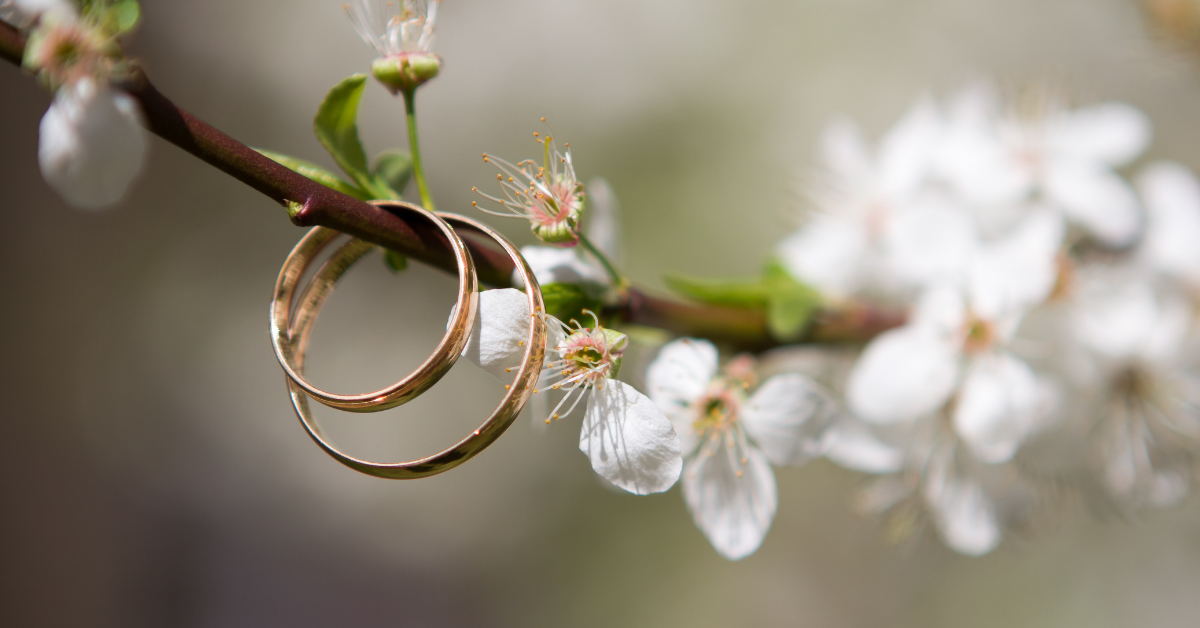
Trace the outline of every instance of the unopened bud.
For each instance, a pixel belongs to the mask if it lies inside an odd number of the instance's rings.
[[[371,68],[373,76],[393,93],[410,92],[426,82],[436,77],[440,71],[442,61],[439,55],[431,53],[405,53],[378,58],[374,61]]]

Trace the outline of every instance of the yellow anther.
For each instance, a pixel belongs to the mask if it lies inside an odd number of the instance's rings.
[[[500,181],[504,180],[503,179],[502,175],[498,174],[497,176],[497,180]]]
[[[472,200],[471,204],[474,208],[475,207],[477,206],[477,202],[473,201]]]
[[[477,192],[478,191],[476,187],[473,186],[472,189],[473,192]]]
[[[523,341],[519,341],[518,344],[520,346],[524,346],[524,342]]]
[[[511,386],[507,384],[504,386],[505,390],[509,390],[511,387]]]
[[[534,394],[536,394],[540,391],[539,390],[535,388],[533,391]]]
[[[541,122],[545,122],[546,120],[546,118],[544,117],[542,117],[540,118]]]
[[[551,421],[548,417],[545,421],[545,422],[548,426],[551,422]]]

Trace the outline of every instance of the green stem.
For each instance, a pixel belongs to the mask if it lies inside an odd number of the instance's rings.
[[[423,207],[429,211],[436,211],[425,179],[419,145],[415,116],[415,89],[403,91],[406,113],[406,117],[413,171]]]
[[[579,243],[599,261],[606,271],[612,280],[615,286],[620,290],[624,290],[629,286],[629,282],[621,274],[603,252],[598,249],[582,232],[579,236]]]

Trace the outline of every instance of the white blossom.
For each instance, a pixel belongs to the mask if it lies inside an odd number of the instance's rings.
[[[798,465],[821,453],[825,429],[837,413],[834,403],[811,379],[796,373],[773,376],[748,395],[753,377],[752,366],[746,359],[736,359],[719,375],[717,349],[706,340],[682,339],[666,344],[647,371],[647,384],[652,399],[670,417],[682,441],[685,461],[682,479],[684,497],[693,518],[720,554],[735,561],[759,549],[775,514],[778,500],[774,474],[770,465]]]
[[[822,163],[826,171],[811,194],[816,211],[806,225],[779,245],[780,260],[788,271],[798,279],[819,289],[832,298],[845,298],[878,283],[878,275],[888,269],[883,258],[891,242],[895,221],[908,210],[939,201],[925,198],[921,187],[929,174],[943,128],[939,114],[931,101],[921,100],[881,140],[877,151],[872,153],[857,126],[847,120],[837,120],[825,130],[821,144]],[[951,239],[935,241],[956,247],[958,243]]]
[[[990,209],[1008,209],[1032,199],[1047,202],[1101,241],[1114,247],[1132,244],[1140,229],[1139,202],[1132,188],[1113,170],[1129,163],[1145,150],[1152,132],[1145,114],[1130,105],[1112,102],[1071,110],[1044,96],[1025,111],[1001,113],[1002,108],[989,91],[976,89],[961,97],[951,109],[949,130],[939,158],[940,170],[966,199]]]
[[[86,209],[95,209],[111,205],[121,200],[142,168],[147,143],[137,102],[127,94],[88,77],[84,77],[59,89],[52,104],[40,123],[38,158],[42,173],[47,182],[72,205]]]
[[[1117,501],[1134,508],[1145,505],[1162,506],[1173,504],[1187,494],[1200,458],[1200,375],[1194,355],[1198,347],[1193,306],[1182,296],[1165,287],[1156,288],[1149,278],[1135,269],[1098,269],[1081,280],[1071,320],[1076,339],[1096,357],[1101,375],[1088,392],[1097,417],[1095,435],[1104,484]]]
[[[847,380],[847,401],[853,413],[874,425],[909,422],[938,411],[953,398],[955,402],[953,420],[957,432],[980,460],[997,463],[1011,459],[1021,441],[1036,430],[1045,411],[1046,391],[1031,368],[1009,349],[1022,315],[1048,295],[1057,277],[1055,257],[1061,237],[1061,225],[1052,215],[1042,214],[1032,217],[1007,239],[981,248],[959,284],[947,284],[927,291],[912,313],[909,324],[885,333],[870,343]]]
[[[597,325],[593,328],[571,327],[544,313],[537,313],[545,317],[548,332],[545,364],[536,394],[544,394],[550,389],[567,392],[545,422],[566,418],[586,398],[586,403],[580,437],[580,448],[589,458],[595,472],[610,483],[637,495],[666,491],[678,480],[682,466],[680,441],[667,416],[647,397],[628,384],[614,379],[628,340],[625,336]],[[514,288],[481,292],[474,332],[463,354],[507,385],[522,362],[531,315],[526,295]]]

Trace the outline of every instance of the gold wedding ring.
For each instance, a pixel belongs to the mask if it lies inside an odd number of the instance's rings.
[[[442,378],[460,356],[472,332],[478,300],[478,286],[473,262],[460,238],[445,221],[424,209],[414,205],[391,201],[374,201],[376,205],[416,213],[433,223],[441,232],[453,253],[458,269],[458,292],[454,311],[446,333],[429,358],[407,377],[386,388],[368,393],[348,395],[330,393],[315,387],[304,378],[293,352],[289,329],[297,325],[291,320],[292,302],[298,283],[315,258],[341,234],[331,229],[317,227],[309,231],[289,254],[278,277],[271,305],[271,338],[276,356],[289,379],[316,400],[328,406],[352,412],[371,412],[396,407],[414,399]],[[376,246],[355,238],[341,247],[330,260],[339,259],[347,267]],[[311,282],[325,281],[319,272]],[[316,310],[299,315],[316,317]]]
[[[531,315],[523,360],[499,405],[479,427],[454,445],[436,454],[416,460],[394,463],[381,463],[364,460],[345,454],[327,441],[311,413],[308,397],[318,398],[301,384],[304,361],[312,328],[321,307],[339,278],[357,261],[372,250],[373,246],[354,239],[339,247],[317,271],[297,300],[294,312],[290,308],[294,287],[285,296],[291,316],[280,318],[273,307],[273,324],[288,321],[287,327],[280,327],[283,350],[276,353],[291,358],[287,383],[294,408],[303,426],[313,440],[328,454],[346,466],[369,475],[391,479],[413,479],[431,476],[451,469],[478,454],[496,440],[512,423],[532,394],[541,370],[545,348],[546,325],[541,313],[544,308],[540,289],[532,271],[514,245],[501,235],[485,225],[465,217],[439,212],[436,217],[463,232],[484,236],[494,241],[514,260],[517,271],[524,281]],[[303,248],[304,240],[297,248],[303,258],[293,266],[307,268],[313,256],[328,243],[316,248]],[[351,409],[361,412],[380,410],[400,404],[383,401],[374,405],[358,404]],[[376,200],[376,204],[390,208],[418,209],[405,203]],[[468,338],[476,316],[476,300],[471,299],[471,321],[465,324]],[[414,389],[419,394],[430,387],[442,373],[437,373],[432,382],[418,382]],[[452,317],[450,330],[454,329],[463,308],[458,307]],[[280,278],[290,269],[286,262]],[[410,395],[403,399],[402,403],[417,395]]]

